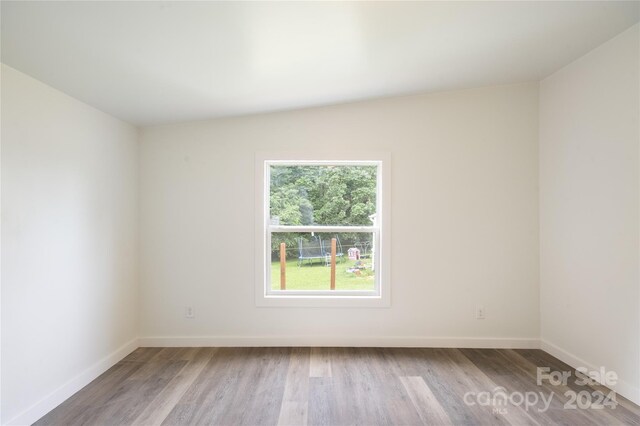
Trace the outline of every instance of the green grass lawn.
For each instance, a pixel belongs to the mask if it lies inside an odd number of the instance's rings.
[[[330,267],[325,265],[324,261],[318,259],[311,265],[305,262],[302,266],[298,266],[297,259],[295,260],[288,260],[286,264],[286,286],[287,290],[330,290]],[[338,261],[336,267],[336,290],[374,290],[374,272],[370,270],[371,263],[371,259],[363,259],[362,262],[369,267],[362,271],[360,275],[347,272],[347,269],[353,267],[356,261],[346,259],[341,262]],[[277,261],[271,263],[271,285],[272,289],[276,290],[280,289],[280,263]]]

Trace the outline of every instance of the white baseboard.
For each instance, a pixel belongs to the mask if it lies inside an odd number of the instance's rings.
[[[586,361],[577,356],[546,340],[540,340],[540,349],[559,359],[573,368],[584,367],[591,371],[598,370],[601,367]],[[640,389],[619,378],[616,386],[612,387],[615,392],[636,404],[640,405]]]
[[[174,336],[143,337],[139,339],[139,347],[262,347],[303,346],[344,347],[419,347],[424,348],[431,347],[454,348],[499,348],[522,349],[539,349],[539,338],[481,338],[469,337],[465,338],[443,337],[417,337],[413,336],[401,337],[375,337],[321,336],[307,335],[305,336],[194,336],[190,337]]]
[[[118,362],[139,347],[138,344],[138,339],[133,339],[110,354],[100,360],[75,377],[68,381],[46,396],[7,422],[8,425],[28,425],[33,423],[52,410]]]

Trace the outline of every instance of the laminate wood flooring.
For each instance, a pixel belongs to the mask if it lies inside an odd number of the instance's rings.
[[[578,403],[595,402],[609,390],[599,385],[587,386],[578,384],[576,373],[566,364],[540,350],[366,348],[226,348],[139,348],[37,422],[37,425],[399,425],[640,425],[640,407],[617,395],[617,408],[579,408]],[[573,372],[567,383],[555,386],[547,381],[537,385],[537,367],[548,367],[553,371]],[[574,409],[566,408],[573,394],[584,393]],[[538,404],[527,407],[519,395],[533,402],[535,394],[539,399]],[[512,398],[503,405],[500,395]],[[547,407],[541,398],[549,401]]]

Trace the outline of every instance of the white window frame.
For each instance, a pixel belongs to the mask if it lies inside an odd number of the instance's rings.
[[[255,157],[255,191],[256,197],[255,210],[256,214],[255,233],[255,300],[257,306],[274,307],[390,307],[390,153],[342,153],[338,155],[308,152],[302,153],[270,153],[258,152]],[[287,226],[271,225],[269,200],[270,192],[270,166],[274,164],[281,165],[377,165],[376,226]],[[375,289],[370,291],[326,290],[319,291],[273,290],[270,283],[271,275],[271,232],[353,232],[373,232],[375,244]]]

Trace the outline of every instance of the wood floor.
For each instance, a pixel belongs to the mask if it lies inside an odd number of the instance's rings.
[[[553,386],[546,382],[541,386],[536,385],[536,367],[550,367],[552,371],[572,371],[567,365],[539,350],[513,350],[362,348],[140,348],[134,352],[40,420],[35,424],[76,425],[161,425],[217,424],[222,425],[301,425],[305,424],[348,425],[402,424],[407,425],[553,424],[576,425],[640,424],[640,408],[619,396],[617,409],[564,409],[568,400],[564,392],[607,390],[601,387],[591,388],[576,384],[574,374],[566,386]],[[542,393],[547,399],[552,395],[548,411],[542,402],[527,410],[515,397],[510,405],[479,405],[486,400],[474,396],[481,392],[491,392],[502,386],[505,392]]]

